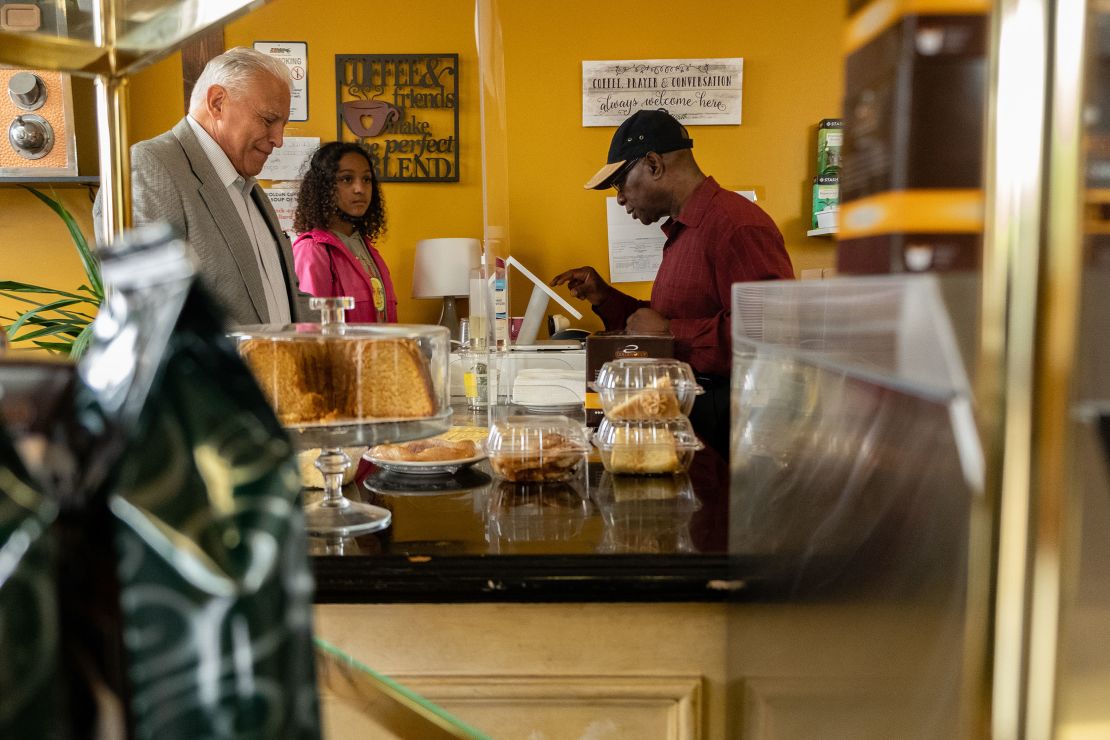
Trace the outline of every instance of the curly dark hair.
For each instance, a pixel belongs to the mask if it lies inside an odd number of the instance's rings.
[[[361,219],[345,219],[354,225],[356,232],[373,241],[385,232],[386,224],[384,205],[379,183],[370,154],[361,144],[350,142],[330,142],[320,147],[313,155],[301,183],[294,220],[294,231],[301,233],[317,228],[327,228],[338,209],[335,196],[338,165],[341,158],[348,153],[356,153],[366,158],[370,168],[372,180],[372,194],[368,210]]]

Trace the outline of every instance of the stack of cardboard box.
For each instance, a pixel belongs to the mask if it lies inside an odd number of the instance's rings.
[[[987,93],[990,1],[984,0],[920,0],[911,4],[851,0],[847,44],[844,151],[840,179],[840,214],[837,268],[842,273],[879,273],[911,271],[974,269],[981,263],[983,212],[983,159]]]

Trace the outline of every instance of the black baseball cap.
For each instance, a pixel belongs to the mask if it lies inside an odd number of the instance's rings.
[[[664,153],[693,147],[693,141],[682,124],[664,109],[645,110],[635,112],[619,126],[612,139],[606,164],[583,186],[587,189],[606,189],[611,186],[612,181],[626,163],[644,156],[649,152]]]

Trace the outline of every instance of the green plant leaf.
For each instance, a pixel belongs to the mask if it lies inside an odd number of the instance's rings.
[[[70,326],[78,330],[84,326],[88,322],[78,321],[50,316],[44,316],[36,314],[32,314],[26,318],[25,325],[30,326],[43,327]],[[11,328],[9,332],[14,334]]]
[[[36,301],[22,297],[23,296],[12,295],[0,292],[0,297],[5,297],[15,301],[37,307],[43,305],[43,301]]]
[[[76,293],[15,281],[0,281],[0,294],[6,297],[15,298],[15,296],[6,295],[7,292],[18,293],[40,293],[51,294],[86,301],[90,300],[89,296],[80,295]],[[101,302],[98,299],[97,306]]]
[[[91,323],[94,319],[94,316],[80,311],[74,311],[58,310],[58,313],[66,317],[76,321],[82,321]]]
[[[73,242],[80,256],[92,290],[97,297],[103,298],[103,286],[100,274],[99,261],[88,245],[86,240],[76,221],[63,205],[35,188],[24,185],[23,187],[30,192],[58,214],[68,228]]]
[[[48,305],[46,302],[33,300],[14,295],[8,295],[0,293],[1,296],[32,307],[27,311],[36,312],[41,311],[43,307]],[[88,322],[92,321],[93,317],[78,311],[55,310],[59,313],[73,319]],[[86,300],[77,301],[73,300],[74,305],[84,304],[89,306],[93,309],[99,308],[90,301]],[[0,318],[8,322],[18,321],[18,317],[9,317],[5,316]]]
[[[93,317],[85,313],[77,311],[56,310],[58,314],[76,323],[92,323]],[[20,316],[0,316],[0,327],[11,324],[19,320]],[[31,309],[33,315],[34,309]]]
[[[84,327],[79,335],[74,340],[70,347],[69,353],[71,358],[75,360],[80,358],[86,350],[92,336],[92,323]]]
[[[50,303],[44,304],[23,314],[16,322],[9,327],[9,332],[14,333],[36,314],[40,314],[47,311],[55,310],[79,303],[84,301],[70,299],[64,299]]]
[[[55,336],[62,335],[76,338],[84,327],[76,326],[70,323],[61,324],[46,325],[39,329],[32,331],[26,332],[20,336],[11,338],[12,342],[26,341],[46,336]]]
[[[53,352],[64,354],[69,354],[71,351],[72,343],[45,342],[41,341],[35,341],[32,343],[43,349]]]
[[[2,321],[12,324],[5,330],[13,343],[27,341],[42,349],[52,352],[70,353],[74,358],[86,349],[91,335],[91,324],[105,296],[99,262],[73,217],[61,203],[32,187],[23,187],[54,211],[65,223],[86,273],[87,283],[80,286],[73,292],[17,281],[0,281],[0,296],[30,307],[13,320],[3,316]]]
[[[58,317],[50,315],[40,315],[36,312],[30,314],[26,319],[26,324],[36,326],[47,326],[68,325],[75,326],[79,328],[85,325],[87,322]]]

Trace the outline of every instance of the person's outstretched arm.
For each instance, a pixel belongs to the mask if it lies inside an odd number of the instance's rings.
[[[648,302],[638,300],[620,291],[608,284],[592,266],[583,266],[565,271],[554,277],[550,284],[554,286],[566,284],[572,295],[590,303],[594,311],[602,320],[607,330],[623,329],[629,316],[638,309],[647,306]]]

